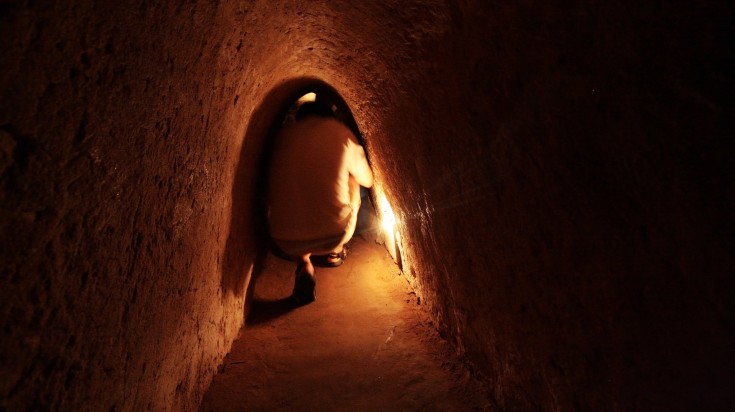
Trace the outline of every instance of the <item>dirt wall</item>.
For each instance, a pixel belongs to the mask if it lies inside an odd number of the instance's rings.
[[[232,209],[233,183],[240,159],[247,118],[255,106],[254,79],[245,84],[245,62],[231,37],[243,36],[246,25],[231,25],[223,10],[212,3],[146,2],[38,2],[4,2],[1,15],[4,62],[1,71],[0,127],[3,151],[2,176],[2,308],[3,342],[0,388],[3,409],[109,410],[193,410],[242,324],[244,291],[255,249],[246,229],[235,225],[242,211]]]
[[[695,6],[682,2],[652,5],[578,3],[366,2],[82,2],[52,6],[17,1],[1,5],[0,44],[5,55],[0,71],[1,225],[3,351],[0,390],[5,408],[194,409],[242,322],[244,296],[261,241],[254,234],[253,207],[259,199],[253,188],[263,141],[278,112],[298,90],[318,78],[343,95],[363,133],[376,175],[398,215],[405,269],[446,335],[484,378],[498,406],[509,410],[604,410],[713,408],[734,403],[727,391],[732,360],[733,220],[732,155],[732,7],[717,3]]]
[[[386,190],[401,223],[405,263],[444,331],[486,377],[498,406],[508,410],[720,410],[732,408],[735,402],[730,390],[733,340],[733,165],[732,49],[726,40],[732,33],[733,8],[721,4],[693,5],[686,2],[633,6],[627,3],[528,3],[471,5],[441,12],[447,22],[426,25],[445,33],[421,36],[409,31],[404,42],[414,44],[393,60],[384,94],[385,108],[368,127],[370,148]]]

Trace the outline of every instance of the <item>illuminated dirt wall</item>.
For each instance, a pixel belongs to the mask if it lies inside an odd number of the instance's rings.
[[[4,55],[0,73],[0,224],[3,230],[0,323],[3,329],[0,387],[3,408],[194,409],[242,323],[245,291],[262,242],[253,215],[260,198],[252,193],[263,141],[279,110],[303,89],[324,81],[343,96],[364,135],[377,178],[397,214],[404,270],[433,312],[439,327],[485,381],[498,406],[512,410],[635,409],[712,407],[734,402],[727,391],[732,360],[733,220],[732,159],[732,9],[726,6],[666,6],[576,5],[554,2],[496,5],[485,2],[259,2],[57,2],[71,5],[7,2],[0,6],[0,42]]]
[[[409,272],[448,336],[484,376],[498,405],[507,410],[724,410],[735,405],[730,385],[733,362],[733,222],[733,135],[733,50],[726,39],[732,35],[733,9],[667,3],[662,7],[589,4],[563,8],[545,1],[529,6],[491,6],[448,9],[419,21],[409,19],[395,26],[422,26],[422,36],[408,29],[387,44],[404,44],[401,51],[383,51],[388,72],[374,90],[381,100],[378,108],[360,113],[379,178],[396,212],[403,241],[404,270]]]

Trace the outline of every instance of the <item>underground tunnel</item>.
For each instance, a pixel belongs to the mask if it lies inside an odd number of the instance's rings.
[[[733,177],[734,7],[726,2],[545,2],[387,1],[209,1],[33,2],[13,0],[0,4],[0,223],[2,227],[0,410],[197,410],[238,337],[247,343],[254,280],[267,273],[268,245],[261,214],[260,169],[273,127],[292,101],[308,91],[330,90],[340,96],[364,142],[376,182],[371,202],[381,214],[386,200],[394,212],[392,255],[437,332],[466,371],[484,390],[487,410],[734,410],[733,386],[735,229]],[[289,312],[298,317],[329,299]]]

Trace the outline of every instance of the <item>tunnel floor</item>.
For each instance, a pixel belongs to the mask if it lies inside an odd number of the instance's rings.
[[[387,410],[430,410],[461,411],[486,409],[478,400],[476,383],[457,360],[448,344],[437,334],[427,314],[383,246],[376,244],[368,233],[353,238],[349,255],[342,266],[335,268],[317,268],[317,301],[306,306],[294,308],[286,300],[291,291],[295,264],[269,255],[255,288],[253,306],[245,326],[204,398],[200,411]]]

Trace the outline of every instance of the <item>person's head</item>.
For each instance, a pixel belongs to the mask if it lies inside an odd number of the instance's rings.
[[[323,117],[327,118],[330,117],[334,117],[335,115],[330,105],[322,101],[314,101],[310,102],[306,102],[301,105],[296,113],[295,118],[298,121],[310,116]]]

